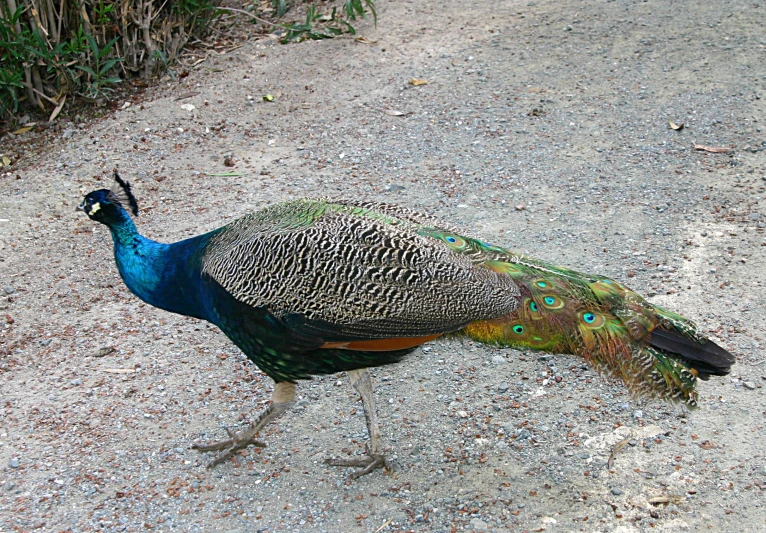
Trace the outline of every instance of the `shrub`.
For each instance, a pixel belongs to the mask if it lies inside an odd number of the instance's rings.
[[[122,78],[136,76],[148,78],[170,63],[192,36],[202,37],[216,13],[217,0],[179,0],[170,2],[150,0],[109,1],[105,0],[67,0],[52,2],[34,2],[30,0],[5,0],[0,7],[0,117],[16,112],[23,101],[45,112],[46,105],[58,107],[67,94],[96,98],[107,96]]]

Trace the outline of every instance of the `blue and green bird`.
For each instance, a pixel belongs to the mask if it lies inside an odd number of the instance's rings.
[[[316,375],[347,371],[363,400],[370,438],[366,456],[328,460],[328,464],[359,467],[352,478],[388,464],[383,454],[367,368],[396,363],[419,346],[442,335],[466,337],[490,345],[578,355],[603,375],[619,378],[636,398],[658,398],[697,404],[697,381],[728,374],[736,358],[703,335],[690,320],[654,305],[616,280],[551,265],[468,236],[427,215],[394,205],[356,200],[299,199],[273,205],[205,234],[168,245],[141,236],[130,214],[138,215],[138,205],[129,185],[115,173],[116,187],[89,192],[79,207],[92,219],[106,225],[112,234],[116,265],[128,289],[145,302],[162,309],[208,321],[219,327],[275,384],[271,405],[246,429],[214,444],[194,446],[203,451],[222,451],[210,466],[223,462],[236,451],[250,445],[263,446],[255,437],[262,427],[293,406],[297,381]]]

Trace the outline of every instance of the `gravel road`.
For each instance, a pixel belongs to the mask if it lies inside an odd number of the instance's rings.
[[[33,158],[4,137],[0,152],[13,154],[16,164],[0,173],[0,531],[312,532],[473,531],[762,531],[766,520],[764,301],[766,149],[766,4],[761,0],[710,2],[652,0],[420,1],[379,1],[379,23],[359,26],[369,45],[348,38],[283,46],[270,39],[244,41],[212,53],[185,77],[169,78],[96,123],[61,122],[59,139]],[[269,401],[272,384],[212,325],[152,309],[129,294],[116,273],[108,231],[74,210],[85,192],[107,185],[114,167],[132,182],[141,208],[140,231],[166,243],[206,231],[262,206],[297,196],[345,196],[392,202],[428,211],[487,240],[552,262],[617,278],[670,310],[681,311],[739,357],[731,375],[701,384],[700,408],[635,402],[620,384],[602,380],[573,356],[545,356],[446,340],[430,343],[402,364],[373,371],[384,438],[397,470],[390,476],[378,472],[346,485],[347,471],[323,465],[324,457],[361,452],[366,436],[361,406],[343,374],[301,383],[297,407],[262,434],[269,447],[249,450],[212,471],[190,445],[241,427]],[[695,149],[694,145],[731,148],[724,154]],[[614,444],[625,444],[608,463]]]

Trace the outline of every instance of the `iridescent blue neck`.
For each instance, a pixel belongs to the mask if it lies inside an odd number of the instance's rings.
[[[121,276],[129,290],[141,299],[151,305],[173,312],[206,319],[204,305],[200,305],[199,257],[207,239],[206,235],[171,244],[164,244],[149,239],[139,234],[135,225],[129,215],[123,211],[121,216],[109,224],[114,243],[115,260]]]

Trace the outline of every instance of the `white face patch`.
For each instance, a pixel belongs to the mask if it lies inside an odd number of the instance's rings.
[[[89,216],[93,216],[99,209],[100,211],[100,204],[101,203],[97,202],[96,203],[92,205],[91,209],[88,213]]]

